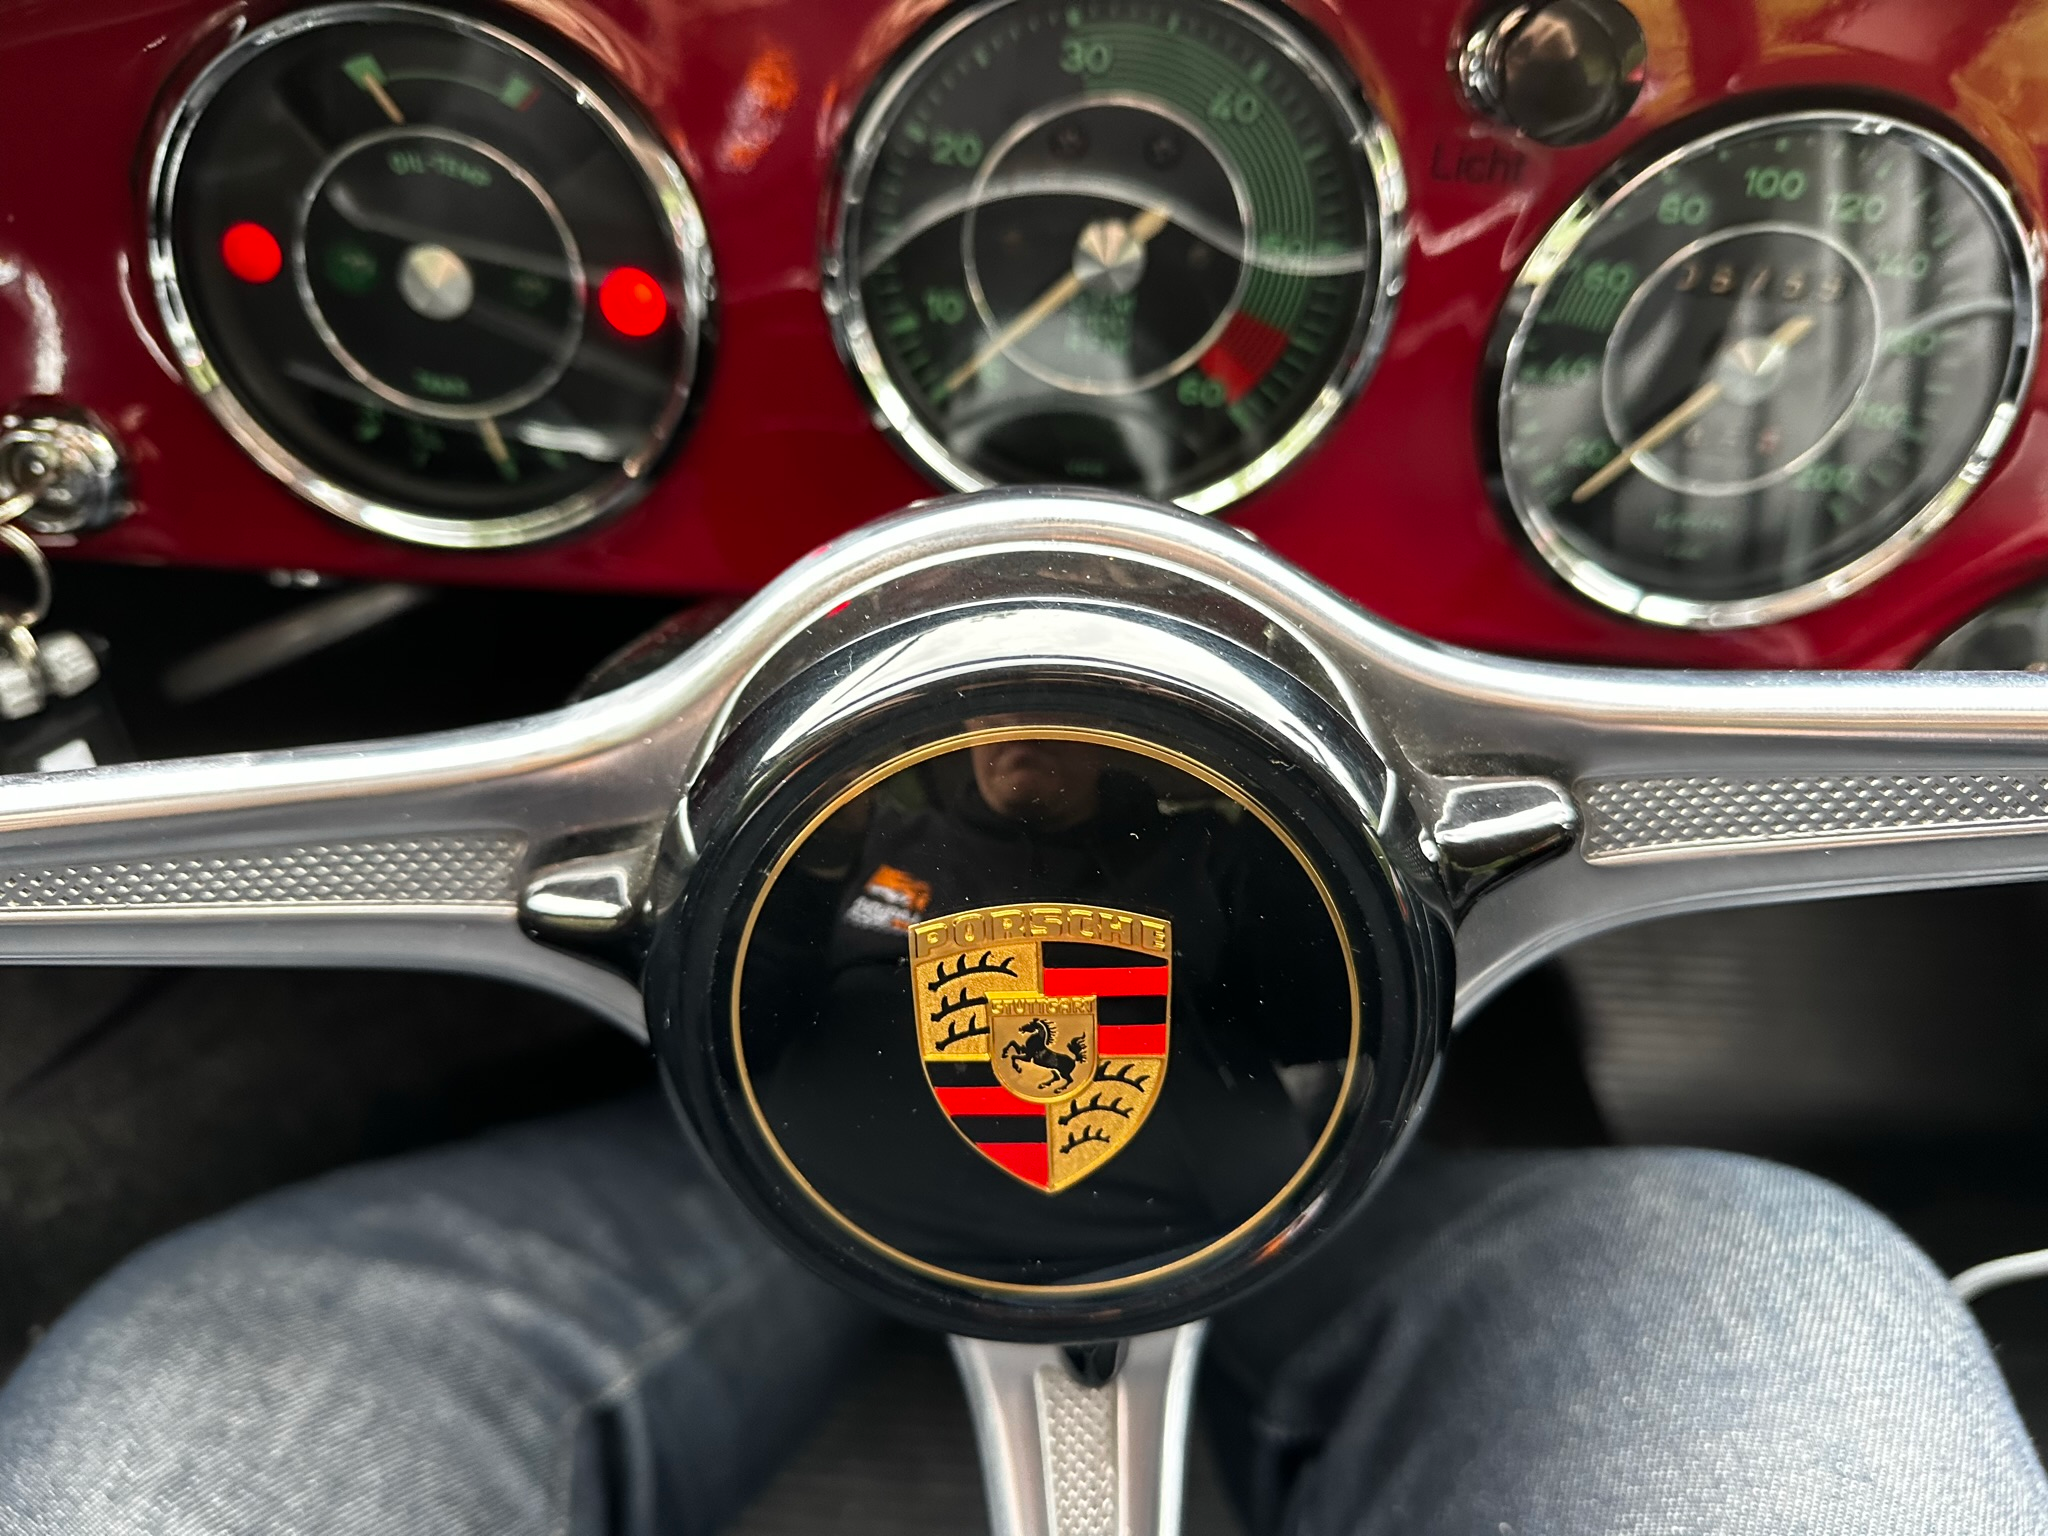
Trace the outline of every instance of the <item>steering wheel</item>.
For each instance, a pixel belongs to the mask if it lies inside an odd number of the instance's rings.
[[[2015,880],[2048,874],[2048,679],[2023,674],[1651,672],[1518,662],[1437,645],[1384,625],[1228,525],[1118,498],[1050,490],[989,492],[920,506],[813,552],[687,652],[639,680],[541,717],[397,741],[112,767],[0,779],[0,962],[433,968],[514,979],[570,997],[651,1043],[688,1130],[771,1229],[814,1267],[898,1314],[955,1335],[999,1536],[1165,1535],[1178,1529],[1183,1450],[1203,1318],[1307,1254],[1366,1199],[1425,1106],[1448,1031],[1516,974],[1583,936],[1656,915],[1823,895]],[[1130,808],[1126,829],[1091,843],[1071,837],[1073,797]],[[915,845],[928,864],[901,868],[876,851]]]

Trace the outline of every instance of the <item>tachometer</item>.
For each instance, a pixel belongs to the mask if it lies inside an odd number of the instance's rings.
[[[878,87],[849,139],[826,294],[843,346],[889,429],[944,482],[966,490],[996,483],[1065,482],[1120,488],[1207,512],[1230,503],[1281,470],[1326,426],[1362,377],[1389,314],[1401,257],[1402,184],[1387,134],[1322,50],[1266,10],[1235,0],[993,0],[951,18],[911,52]]]
[[[692,382],[711,282],[708,249],[697,208],[673,160],[615,93],[510,33],[468,17],[402,3],[365,3],[298,12],[250,32],[205,70],[178,108],[156,158],[151,259],[162,316],[189,379],[221,423],[267,468],[325,509],[393,537],[454,548],[517,544],[564,533],[621,504],[642,488],[679,422]]]
[[[2030,377],[2038,322],[2036,249],[2003,188],[1967,153],[1919,127],[1864,112],[1812,111],[1767,118],[1710,135],[1644,168],[1618,171],[1566,212],[1524,266],[1497,339],[1500,485],[1538,551],[1574,586],[1600,603],[1652,622],[1713,628],[1778,620],[1830,602],[1881,574],[1955,512],[2003,446]]]

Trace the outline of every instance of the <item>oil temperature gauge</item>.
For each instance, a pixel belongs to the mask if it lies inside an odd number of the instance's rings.
[[[203,72],[174,115],[154,165],[152,264],[161,313],[189,379],[218,418],[264,466],[325,509],[393,537],[452,548],[530,543],[584,524],[638,494],[677,428],[692,384],[710,287],[708,249],[696,206],[673,160],[612,90],[511,33],[467,17],[403,3],[342,4],[294,14],[249,33]]]
[[[1387,324],[1400,268],[1404,192],[1391,142],[1350,81],[1317,44],[1259,5],[1229,0],[990,0],[943,21],[878,85],[849,139],[825,295],[844,350],[888,428],[940,479],[958,488],[1049,481],[1116,487],[1207,512],[1229,504],[1283,469],[1319,434],[1361,381]]]
[[[2026,392],[2035,350],[2038,275],[2034,245],[2000,183],[1954,144],[1902,121],[1860,113],[1811,111],[1763,119],[1708,136],[1643,168],[1621,170],[1566,212],[1524,267],[1497,336],[1500,488],[1540,554],[1586,596],[1647,621],[1704,628],[1764,623],[1819,607],[1874,579],[1953,514],[1999,453]]]

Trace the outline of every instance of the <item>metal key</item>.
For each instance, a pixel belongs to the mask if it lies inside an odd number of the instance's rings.
[[[53,698],[71,698],[85,691],[100,679],[98,656],[87,642],[74,632],[58,631],[39,637],[33,631],[48,614],[53,592],[49,565],[39,545],[12,522],[36,502],[33,495],[24,493],[0,503],[0,540],[27,565],[33,580],[33,595],[26,609],[0,608],[0,647],[0,720],[17,721],[39,714]]]

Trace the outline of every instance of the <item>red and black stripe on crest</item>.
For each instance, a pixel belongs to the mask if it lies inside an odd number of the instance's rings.
[[[1076,942],[1049,941],[1042,943],[1042,990],[1047,997],[1094,996],[1097,1000],[1097,1055],[1102,1059],[1121,1057],[1163,1057],[1166,1053],[1170,967],[1164,957],[1139,955],[1125,948]]]
[[[1041,947],[1043,994],[1050,997],[1092,996],[1097,999],[1097,1057],[1103,1058],[1166,1056],[1170,967],[1164,957],[1141,956],[1123,947],[1046,940]],[[924,1064],[940,1106],[958,1130],[988,1158],[1038,1188],[1049,1188],[1051,1175],[1047,1105],[1017,1096],[998,1081],[992,1064],[986,1057],[972,1060],[929,1060]]]
[[[982,1153],[1012,1173],[1043,1189],[1050,1183],[1049,1151],[1045,1105],[1016,1096],[998,1082],[991,1061],[985,1057],[976,1060],[928,1061],[925,1067],[940,1106],[955,1125]]]

